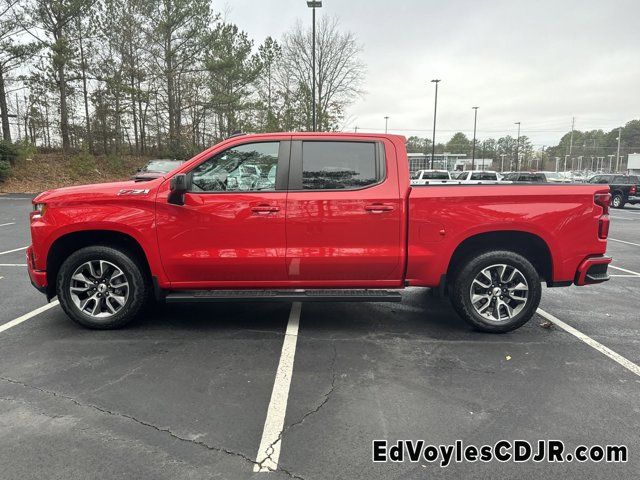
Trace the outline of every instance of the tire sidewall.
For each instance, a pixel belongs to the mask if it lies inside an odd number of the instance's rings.
[[[146,287],[141,268],[130,254],[111,247],[101,246],[92,246],[80,249],[68,257],[61,266],[58,272],[56,283],[57,296],[63,309],[72,320],[86,327],[96,329],[109,329],[121,327],[130,322],[136,315],[144,303],[146,296]],[[123,271],[129,283],[129,296],[124,307],[114,315],[104,318],[95,318],[80,311],[72,300],[69,288],[72,275],[79,266],[91,260],[105,260],[111,262]]]
[[[539,276],[534,266],[522,255],[509,251],[494,251],[481,254],[469,260],[456,276],[453,287],[452,304],[461,317],[475,328],[482,331],[494,333],[504,333],[518,328],[528,322],[535,313],[540,301],[542,289]],[[526,304],[522,311],[509,320],[498,322],[487,319],[477,312],[471,303],[470,292],[471,284],[481,270],[496,263],[504,264],[515,267],[522,273],[527,281],[529,290],[529,296]]]
[[[615,194],[612,199],[611,201],[611,205],[615,208],[623,208],[624,204],[622,196],[619,194]],[[618,204],[616,206],[616,199]]]

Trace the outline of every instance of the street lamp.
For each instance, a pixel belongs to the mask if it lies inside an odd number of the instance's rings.
[[[316,33],[316,8],[322,8],[322,0],[307,0],[307,6],[312,9],[312,99],[312,130],[317,131],[316,108],[316,96],[315,92],[316,88],[316,79],[315,68],[316,64],[315,57]]]
[[[516,146],[515,167],[515,172],[519,171],[519,159],[518,154],[519,156],[519,146],[520,132],[521,122],[514,122],[516,123],[513,123],[518,125],[517,142]]]
[[[388,132],[388,122],[389,116],[386,116],[384,117],[385,121],[385,134],[389,133]]]
[[[437,103],[438,87],[438,83],[442,80],[438,79],[434,79],[430,81],[435,84],[435,90],[434,113],[433,130],[432,143],[432,152],[431,163],[430,167],[433,171],[434,166],[435,146],[435,139],[436,123]]]
[[[477,115],[477,111],[479,107],[476,106],[471,108],[475,109],[474,110],[474,129],[473,138],[472,155],[472,159],[471,170],[474,170],[475,160],[476,135]]]

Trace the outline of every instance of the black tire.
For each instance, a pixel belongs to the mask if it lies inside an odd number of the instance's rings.
[[[133,320],[146,302],[150,289],[143,270],[135,256],[126,251],[106,246],[98,245],[83,248],[75,252],[64,261],[58,272],[56,284],[56,291],[60,304],[67,315],[75,322],[85,327],[93,329],[116,329],[124,326]],[[70,290],[73,273],[86,262],[104,260],[118,267],[123,273],[128,284],[128,297],[118,312],[105,318],[96,317],[85,313],[73,301]]]
[[[613,208],[617,208],[619,209],[624,208],[625,203],[624,198],[621,193],[615,193],[612,198],[611,201],[611,205]]]
[[[530,320],[535,313],[540,301],[542,289],[538,273],[533,265],[522,255],[509,251],[489,251],[474,257],[467,257],[452,282],[450,299],[453,307],[464,320],[476,329],[484,332],[495,333],[504,333],[518,328]],[[509,269],[516,268],[524,278],[528,288],[526,301],[520,311],[507,320],[491,320],[480,314],[472,304],[471,292],[472,284],[476,278],[484,270],[497,264],[507,265]],[[497,306],[498,316],[501,317],[501,307]],[[494,284],[486,291],[493,290]]]

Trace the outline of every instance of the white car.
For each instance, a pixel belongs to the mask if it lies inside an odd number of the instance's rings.
[[[495,171],[470,170],[459,172],[455,177],[455,181],[456,180],[463,184],[483,184],[502,183],[502,177]]]
[[[417,185],[440,184],[447,183],[460,183],[457,181],[452,179],[449,171],[445,170],[418,170],[411,176],[410,185]]]
[[[546,171],[534,172],[536,173],[540,173],[545,175],[547,182],[552,183],[571,183],[571,179],[566,176],[561,172]]]

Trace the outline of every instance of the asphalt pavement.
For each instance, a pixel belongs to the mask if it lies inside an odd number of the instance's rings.
[[[28,281],[23,249],[29,244],[28,217],[31,198],[0,196],[0,479],[111,479],[300,478],[304,479],[559,478],[639,478],[640,375],[632,369],[640,363],[640,206],[613,211],[608,254],[614,257],[611,281],[596,286],[544,289],[541,309],[579,332],[584,339],[537,316],[519,330],[502,335],[476,333],[457,317],[446,300],[433,299],[425,289],[407,289],[400,304],[329,303],[303,304],[298,311],[286,303],[173,305],[150,308],[126,330],[92,331],[76,326],[57,305],[2,331],[4,326],[47,303]],[[430,444],[492,444],[503,439],[561,439],[566,446],[620,444],[629,446],[628,462],[455,462],[446,467],[424,461],[373,463],[371,443],[375,440],[421,439]],[[608,350],[626,359],[630,365],[622,365]],[[259,472],[270,464],[276,471]],[[268,445],[267,461],[261,452]]]

